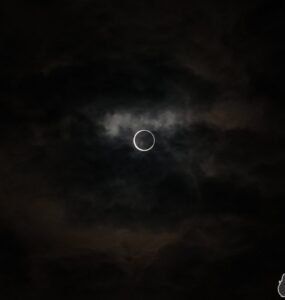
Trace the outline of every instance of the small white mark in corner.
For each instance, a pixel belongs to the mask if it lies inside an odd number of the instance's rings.
[[[277,289],[278,293],[279,293],[280,297],[285,298],[285,274],[283,274],[280,281],[279,282]]]

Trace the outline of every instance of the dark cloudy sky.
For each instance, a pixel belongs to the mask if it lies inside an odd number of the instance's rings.
[[[285,166],[284,95],[284,12],[281,1],[261,1],[160,0],[144,1],[116,0],[24,1],[10,0],[1,4],[0,50],[0,298],[4,300],[31,299],[40,300],[99,300],[122,299],[127,300],[278,299],[277,284],[285,270],[284,245],[285,232],[284,175]],[[156,144],[151,152],[139,152],[133,147],[132,138],[136,131],[143,128],[150,130],[156,135]]]

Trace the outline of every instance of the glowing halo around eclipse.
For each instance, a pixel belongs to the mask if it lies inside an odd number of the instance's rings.
[[[133,139],[133,143],[135,147],[137,150],[145,152],[149,151],[154,147],[155,143],[155,138],[154,134],[151,131],[143,129],[138,131],[137,131],[134,136]],[[137,145],[136,139],[137,137],[140,133],[147,133],[151,135],[153,140],[152,144],[147,148],[142,148]]]

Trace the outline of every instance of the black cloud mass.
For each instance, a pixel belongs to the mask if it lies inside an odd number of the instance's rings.
[[[121,0],[22,1],[12,0],[1,3],[0,54],[1,59],[0,78],[0,298],[4,300],[29,299],[53,300],[166,299],[180,300],[187,299],[278,299],[277,284],[285,270],[284,252],[285,221],[284,186],[285,154],[283,57],[284,53],[284,12],[281,1],[250,1],[170,0],[137,1]],[[133,135],[140,129],[150,129],[156,136],[156,145],[150,152],[140,152],[133,146]]]

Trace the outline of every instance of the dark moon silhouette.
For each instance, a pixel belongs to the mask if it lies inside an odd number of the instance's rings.
[[[154,147],[155,143],[155,137],[153,133],[151,131],[147,130],[139,130],[139,131],[135,133],[133,140],[134,145],[137,150],[142,151],[149,151]]]

